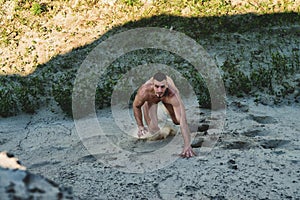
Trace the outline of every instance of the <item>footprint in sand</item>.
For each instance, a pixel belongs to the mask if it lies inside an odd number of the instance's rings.
[[[253,114],[249,115],[250,119],[254,120],[255,121],[258,123],[263,124],[272,124],[277,123],[277,120],[270,116],[264,116],[252,115]]]
[[[284,146],[289,144],[290,142],[289,140],[277,139],[263,139],[259,141],[260,146],[265,149],[271,149],[280,148]]]

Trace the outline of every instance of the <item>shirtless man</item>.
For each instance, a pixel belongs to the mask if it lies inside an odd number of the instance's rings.
[[[158,126],[158,120],[157,113],[158,103],[162,102],[166,108],[174,124],[180,125],[180,127],[184,142],[184,147],[181,156],[189,158],[190,157],[195,156],[195,154],[191,147],[190,140],[190,133],[186,118],[185,108],[179,94],[179,92],[171,78],[162,73],[158,72],[149,80],[145,83],[139,88],[134,100],[133,105],[133,110],[134,114],[138,127],[138,136],[140,137],[150,131],[150,133],[155,133],[161,129]],[[144,113],[144,118],[148,127],[148,131],[144,126],[142,117]],[[143,108],[143,114],[141,113]]]

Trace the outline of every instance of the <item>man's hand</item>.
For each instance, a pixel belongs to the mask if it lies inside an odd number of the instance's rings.
[[[185,147],[184,148],[181,154],[179,155],[184,158],[188,158],[192,157],[196,155],[191,146],[190,145]]]
[[[139,126],[138,129],[138,137],[140,137],[146,134],[147,134],[148,131],[147,128],[146,128],[143,126]]]

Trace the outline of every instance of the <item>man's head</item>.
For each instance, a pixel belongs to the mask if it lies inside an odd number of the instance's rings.
[[[160,98],[163,97],[168,87],[167,80],[167,76],[163,73],[160,72],[156,73],[153,77],[153,82],[155,95]]]

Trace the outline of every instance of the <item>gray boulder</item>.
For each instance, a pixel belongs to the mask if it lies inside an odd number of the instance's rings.
[[[17,169],[12,169],[12,167],[8,167],[6,166],[0,165],[0,199],[3,200],[16,200],[14,199],[23,200],[35,199],[44,200],[60,200],[73,199],[72,188],[61,187],[57,184],[50,180],[38,175],[36,175],[24,170],[20,170],[19,162],[17,164]],[[10,156],[5,157],[3,156],[0,163],[9,163],[13,160],[18,160]]]

